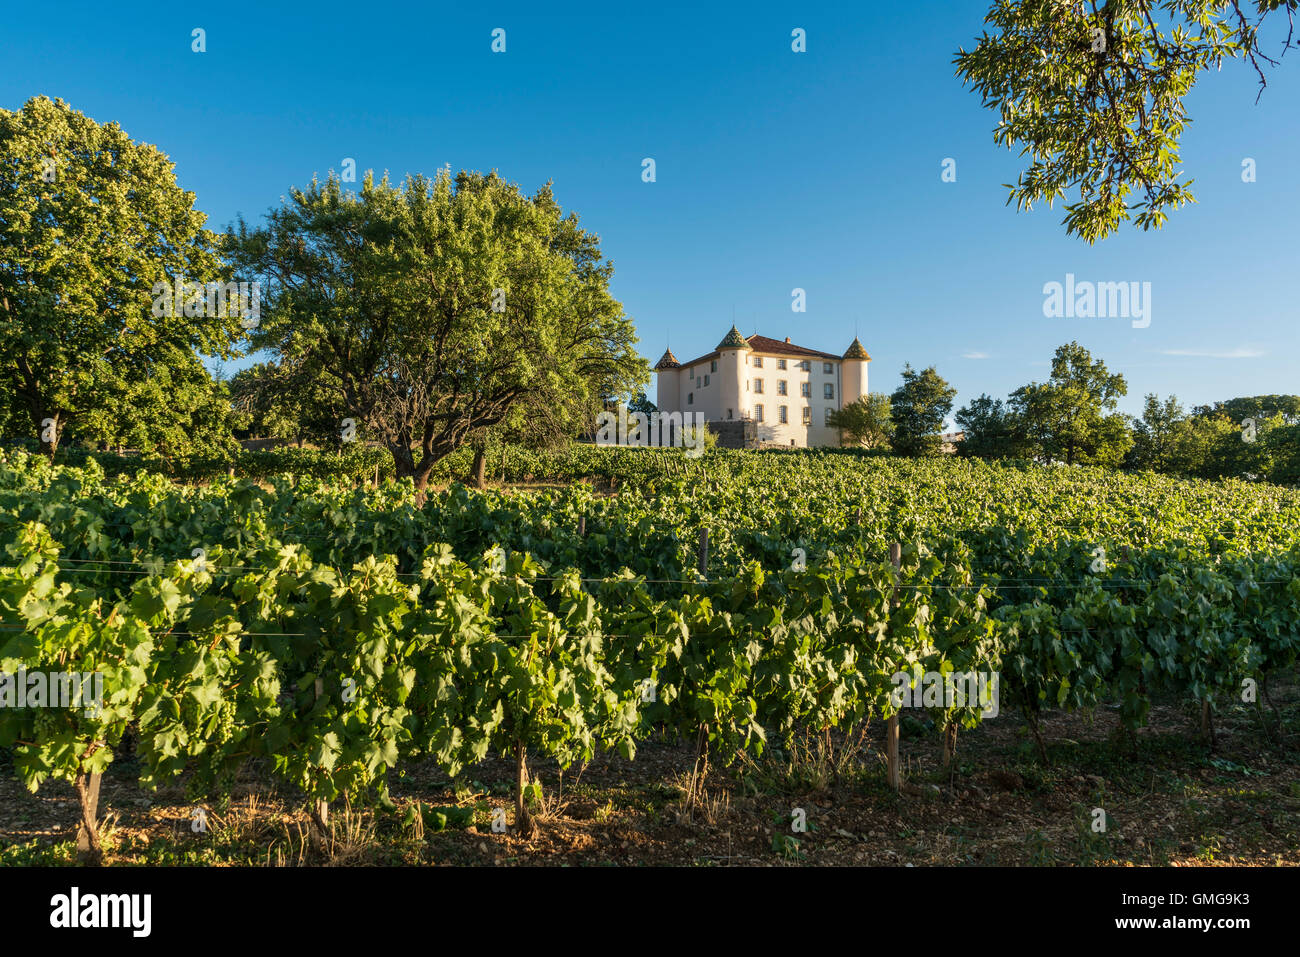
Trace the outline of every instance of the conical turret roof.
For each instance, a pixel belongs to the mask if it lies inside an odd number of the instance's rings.
[[[850,346],[843,356],[844,359],[853,359],[870,360],[870,357],[858,338],[855,335],[855,338]]]
[[[664,354],[654,367],[655,371],[680,368],[681,364],[672,353],[671,349],[667,349]]]
[[[749,343],[734,324],[730,331],[717,347],[718,350],[729,349],[737,349],[748,350],[752,348]]]

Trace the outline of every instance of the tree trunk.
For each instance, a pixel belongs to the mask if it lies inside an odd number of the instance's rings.
[[[410,477],[414,478],[416,469],[413,455],[409,447],[403,447],[402,442],[387,442],[386,447],[393,459],[396,478]]]
[[[479,444],[474,446],[474,456],[471,474],[471,478],[475,488],[482,490],[486,488],[486,445]]]
[[[101,781],[101,773],[88,774],[79,774],[75,780],[81,811],[81,820],[78,825],[76,838],[78,855],[82,862],[94,866],[102,865],[102,853],[97,823],[97,815]]]
[[[41,453],[53,461],[59,444],[61,428],[60,413],[47,413],[33,412],[33,417],[40,443]]]
[[[418,467],[414,467],[411,474],[416,488],[415,502],[418,507],[422,507],[426,500],[428,487],[433,465],[432,460],[426,456]]]
[[[524,836],[530,836],[535,833],[537,826],[535,821],[526,806],[525,791],[528,785],[528,773],[526,765],[526,747],[520,741],[516,746],[516,827],[519,833]]]

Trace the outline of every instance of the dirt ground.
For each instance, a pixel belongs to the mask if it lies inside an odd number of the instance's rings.
[[[880,723],[850,738],[808,739],[790,750],[722,765],[715,754],[703,798],[688,809],[685,798],[694,755],[693,742],[648,741],[632,762],[606,755],[564,772],[540,762],[532,770],[543,791],[532,803],[541,828],[528,838],[514,828],[513,762],[486,760],[453,783],[433,764],[404,766],[393,774],[390,787],[396,810],[354,810],[341,802],[332,808],[330,837],[316,840],[301,796],[273,788],[255,766],[245,769],[227,803],[205,805],[206,827],[199,829],[183,783],[151,793],[138,787],[130,758],[118,761],[105,776],[101,804],[107,864],[330,864],[803,866],[816,865],[1300,865],[1300,688],[1291,681],[1272,695],[1283,716],[1281,730],[1265,731],[1273,713],[1242,704],[1218,714],[1215,746],[1198,735],[1198,711],[1189,704],[1165,703],[1153,708],[1150,726],[1138,732],[1135,754],[1109,708],[1090,715],[1048,714],[1043,724],[1051,764],[1043,764],[1021,716],[1008,712],[960,736],[954,766],[942,771],[940,737],[924,719],[904,718],[901,750],[905,776],[901,794],[887,789]],[[73,863],[72,831],[79,813],[72,787],[56,781],[30,795],[0,754],[0,865]],[[466,808],[472,825],[439,830],[439,808]],[[508,825],[502,834],[492,829],[493,818]]]

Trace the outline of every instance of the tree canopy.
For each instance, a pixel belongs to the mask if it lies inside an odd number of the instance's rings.
[[[976,399],[972,400],[956,412],[954,419],[964,433],[964,438],[957,448],[959,454],[972,457],[995,458],[1015,457],[1024,453],[1026,444],[1021,424],[1012,409],[1000,399],[995,400],[986,394],[982,394]]]
[[[1016,390],[1011,396],[1011,408],[1018,418],[1024,437],[1040,457],[1072,464],[1119,465],[1131,444],[1125,416],[1115,411],[1119,398],[1127,394],[1127,385],[1122,375],[1109,373],[1103,360],[1094,360],[1088,350],[1075,341],[1058,348],[1053,358],[1051,375],[1047,383],[1031,383]]]
[[[1006,186],[1018,209],[1063,200],[1067,232],[1091,242],[1105,238],[1128,220],[1145,229],[1163,225],[1170,211],[1194,200],[1180,166],[1179,139],[1189,119],[1184,101],[1200,74],[1235,56],[1249,59],[1264,84],[1264,69],[1278,61],[1266,54],[1259,29],[1268,15],[1280,10],[1287,14],[1279,57],[1293,42],[1290,19],[1300,0],[1109,0],[1082,4],[1071,0],[996,0],[986,17],[987,28],[971,50],[960,49],[955,59],[958,76],[982,96],[984,105],[1000,113],[993,140],[1002,146],[1019,146],[1031,162],[1015,184]],[[1067,191],[1077,190],[1078,200],[1065,202]]]
[[[211,438],[222,431],[210,419],[224,404],[200,356],[230,357],[242,331],[238,309],[207,309],[208,305],[230,305],[193,286],[185,288],[182,301],[160,309],[157,288],[173,289],[176,282],[204,283],[222,280],[222,264],[192,193],[179,189],[169,158],[152,146],[133,142],[116,123],[99,124],[60,101],[36,96],[15,112],[0,110],[0,401],[5,403],[10,424],[23,423],[51,456],[69,430],[86,439],[177,452],[201,434]]]
[[[841,409],[832,411],[828,423],[831,428],[839,429],[849,442],[871,448],[888,448],[894,430],[890,397],[882,393],[871,393],[846,405]]]
[[[891,416],[894,424],[893,449],[900,454],[916,456],[935,456],[942,452],[941,433],[957,392],[937,372],[933,366],[916,373],[909,363],[902,372],[903,383],[890,397]]]
[[[226,237],[232,259],[264,278],[266,317],[253,342],[328,392],[394,456],[397,472],[424,488],[433,463],[520,410],[575,426],[604,395],[624,394],[649,379],[648,365],[634,350],[633,324],[607,290],[613,266],[601,256],[597,237],[580,228],[575,214],[564,215],[548,184],[531,197],[493,174],[443,172],[434,179],[412,175],[400,187],[367,173],[360,193],[344,192],[335,176],[296,191],[283,206],[270,210],[266,227],[251,231],[242,220]]]

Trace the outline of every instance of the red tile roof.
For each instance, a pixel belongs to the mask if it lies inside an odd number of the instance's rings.
[[[841,356],[807,348],[783,341],[756,334],[745,338],[755,353],[795,356],[803,358],[817,358],[828,360],[841,361]],[[682,368],[719,358],[720,353],[718,349],[707,354],[683,363]]]
[[[814,357],[835,360],[839,360],[841,356],[807,348],[792,344],[788,340],[782,341],[759,335],[747,337],[751,347],[755,352]]]

